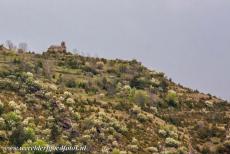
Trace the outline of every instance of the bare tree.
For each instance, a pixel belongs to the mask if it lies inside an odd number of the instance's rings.
[[[27,50],[27,46],[28,47],[27,43],[23,42],[18,44],[20,45],[18,46],[19,50],[23,51],[24,52],[28,51]]]
[[[14,49],[14,45],[12,41],[11,40],[7,40],[5,43],[7,48],[11,50]]]

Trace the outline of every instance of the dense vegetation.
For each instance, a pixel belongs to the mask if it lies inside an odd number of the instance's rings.
[[[230,116],[230,106],[227,102],[210,95],[206,95],[174,83],[161,72],[151,71],[135,60],[130,61],[118,60],[108,60],[101,58],[84,57],[79,55],[65,54],[53,54],[45,53],[41,54],[27,53],[18,54],[10,51],[0,51],[0,146],[21,146],[23,147],[37,145],[87,145],[87,151],[83,153],[107,153],[106,150],[110,153],[116,154],[135,153],[167,153],[185,154],[189,152],[208,154],[222,153],[230,153],[230,144],[228,124]]]

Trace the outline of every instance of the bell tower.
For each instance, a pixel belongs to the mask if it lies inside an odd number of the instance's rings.
[[[66,52],[66,45],[64,41],[62,41],[61,44],[61,46],[63,50],[63,52]]]

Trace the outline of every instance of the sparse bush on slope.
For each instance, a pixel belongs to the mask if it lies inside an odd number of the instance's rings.
[[[202,94],[174,83],[163,74],[158,72],[149,70],[136,61],[112,60],[108,60],[101,58],[84,57],[79,55],[64,54],[60,55],[56,54],[42,54],[44,55],[25,53],[23,55],[17,54],[0,54],[0,146],[17,146],[30,147],[28,146],[86,145],[88,149],[88,153],[101,153],[107,151],[114,153],[187,153],[192,148],[197,153],[207,152],[206,145],[211,145],[208,152],[219,153],[225,153],[229,151],[228,144],[228,136],[227,123],[230,119],[229,113],[230,109],[230,105],[219,99],[210,95]],[[205,125],[199,122],[199,121],[206,121]]]

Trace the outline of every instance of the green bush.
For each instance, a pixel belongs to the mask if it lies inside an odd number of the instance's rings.
[[[144,89],[148,87],[149,87],[149,86],[151,82],[150,81],[146,79],[141,77],[135,76],[130,82],[130,86],[133,88],[140,89]]]
[[[20,126],[15,129],[12,133],[10,137],[10,141],[13,145],[17,146],[21,146],[25,141],[25,135],[24,131],[23,126],[20,125]]]
[[[17,91],[19,89],[19,85],[16,83],[10,80],[5,79],[3,80],[0,79],[0,89],[8,90]]]
[[[178,97],[176,93],[177,92],[175,92],[171,90],[169,91],[168,92],[166,96],[166,100],[169,106],[176,107],[178,106]]]
[[[87,85],[85,82],[79,82],[78,85],[79,88],[86,89]]]
[[[143,109],[145,109],[148,105],[149,107],[151,103],[151,99],[148,93],[144,91],[137,91],[134,95],[134,102]]]
[[[81,116],[78,112],[75,112],[74,114],[74,118],[76,121],[80,120]]]
[[[82,69],[83,71],[92,73],[93,75],[97,75],[98,73],[98,72],[95,68],[88,66],[82,66]]]
[[[29,128],[25,128],[25,137],[28,141],[28,139],[33,140],[35,139],[35,132],[33,128],[27,127]]]
[[[74,57],[73,57],[71,58],[70,58],[65,61],[68,67],[72,68],[70,69],[75,69],[79,68],[80,64],[78,60]]]
[[[21,119],[21,116],[14,112],[10,112],[6,114],[5,117],[6,124],[9,129],[13,129],[11,128],[18,124]]]
[[[77,84],[76,84],[75,80],[68,80],[65,85],[67,86],[65,87],[72,88],[76,88]]]
[[[21,59],[19,58],[14,58],[13,60],[13,64],[20,64],[21,63]]]
[[[128,102],[122,102],[124,101],[117,103],[115,107],[115,109],[123,111],[128,111],[132,106],[132,104]]]
[[[37,83],[35,82],[31,79],[27,79],[26,83],[27,87],[27,92],[30,93],[34,93],[40,90],[41,90],[41,86]]]
[[[120,150],[116,148],[114,150],[113,148],[112,154],[120,154]]]
[[[178,135],[176,127],[172,125],[164,125],[162,126],[161,126],[158,132],[161,136],[165,137],[169,137],[174,139],[178,139]]]
[[[16,146],[21,146],[23,145],[25,141],[30,140],[34,140],[35,138],[35,133],[33,129],[31,128],[26,128],[24,129],[22,125],[20,125],[14,130],[13,130],[11,135],[10,138],[11,143]]]

